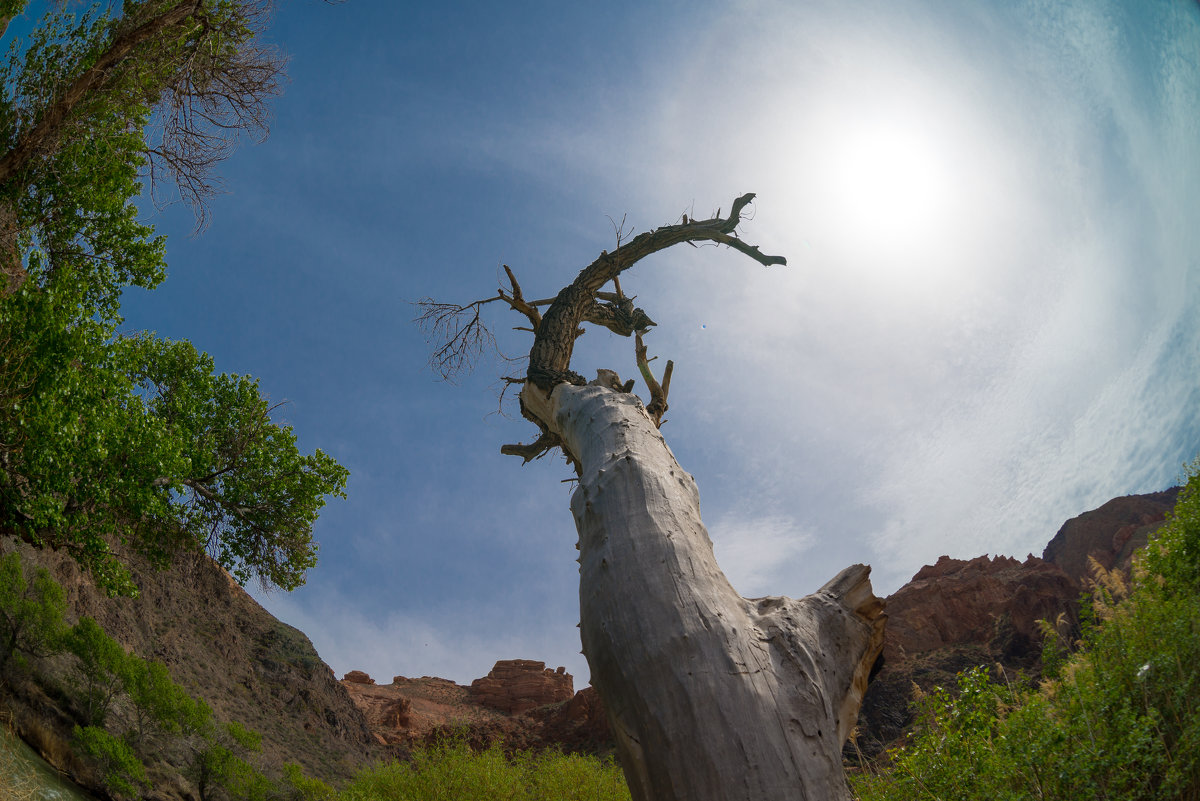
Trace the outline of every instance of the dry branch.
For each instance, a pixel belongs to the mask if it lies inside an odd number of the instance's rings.
[[[539,425],[539,440],[527,445],[505,445],[501,452],[519,455],[528,460],[561,443],[547,444],[548,421],[529,410],[531,391],[547,394],[560,382],[583,386],[587,379],[570,369],[574,343],[587,324],[597,325],[623,336],[637,336],[639,367],[651,390],[650,406],[656,425],[662,422],[673,364],[668,362],[661,386],[650,373],[640,337],[656,323],[620,289],[619,275],[646,257],[680,243],[710,242],[727,245],[766,266],[787,264],[785,257],[767,255],[736,237],[736,230],[743,211],[755,196],[751,192],[734,199],[729,216],[696,221],[684,215],[681,223],[663,226],[625,241],[624,220],[618,230],[618,246],[614,252],[605,251],[552,299],[526,300],[512,269],[503,265],[511,287],[498,289],[497,295],[462,305],[423,299],[416,304],[423,310],[416,320],[436,346],[429,364],[447,380],[472,367],[483,350],[496,347],[496,340],[481,318],[483,306],[500,300],[529,319],[533,337],[521,407],[523,416]],[[603,289],[612,281],[615,292]]]

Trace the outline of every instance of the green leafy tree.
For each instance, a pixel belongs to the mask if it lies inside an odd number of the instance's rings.
[[[347,471],[321,451],[303,455],[290,428],[273,420],[273,408],[250,377],[217,373],[211,359],[187,343],[118,334],[120,294],[129,286],[152,289],[165,278],[164,239],[140,219],[136,202],[147,179],[158,199],[180,198],[195,207],[199,226],[206,220],[205,201],[219,185],[214,169],[244,135],[259,137],[266,133],[267,103],[281,85],[282,58],[259,40],[270,4],[257,0],[128,0],[98,6],[84,15],[50,12],[0,69],[0,521],[31,543],[65,549],[110,592],[135,592],[113,539],[165,566],[181,549],[206,550],[243,582],[254,578],[289,590],[301,584],[316,555],[311,528],[327,496],[344,496]],[[0,31],[24,3],[0,3]]]
[[[15,655],[39,657],[48,656],[60,650],[66,629],[63,617],[66,607],[65,593],[44,568],[38,568],[30,578],[25,576],[19,554],[14,552],[0,557],[0,677]]]
[[[248,801],[267,801],[276,791],[277,787],[245,758],[247,754],[261,752],[261,735],[235,721],[221,726],[210,727],[197,741],[192,768],[200,801],[212,801],[223,796]]]
[[[75,752],[95,764],[101,772],[106,789],[118,796],[139,796],[139,788],[150,787],[144,765],[127,742],[98,727],[92,726],[81,727],[75,726],[72,741]]]
[[[123,692],[130,661],[130,656],[121,645],[109,636],[92,618],[84,617],[70,629],[65,638],[66,649],[77,658],[75,666],[79,679],[81,714],[86,726],[103,726],[115,699]]]
[[[179,685],[174,682],[165,666],[160,662],[148,660],[129,654],[122,678],[122,686],[130,701],[130,722],[128,736],[134,747],[141,747],[150,742],[154,733],[161,732],[167,735],[180,736],[204,729],[210,715],[208,708],[195,700]]]

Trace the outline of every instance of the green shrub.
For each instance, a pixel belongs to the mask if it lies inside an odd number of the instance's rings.
[[[922,799],[1109,799],[1128,801],[1200,800],[1200,667],[1200,469],[1196,463],[1172,515],[1136,564],[1132,590],[1119,573],[1097,569],[1093,596],[1082,617],[1082,638],[1074,655],[1056,654],[1055,671],[1039,688],[1012,689],[992,682],[981,668],[960,675],[957,698],[940,689],[919,701],[919,725],[908,745],[893,752],[890,771],[855,779],[855,791],[866,801]]]
[[[129,656],[122,646],[106,634],[102,628],[90,617],[82,617],[75,626],[71,627],[65,638],[66,649],[77,657],[75,668],[79,678],[83,720],[90,726],[103,726],[115,698],[122,691],[129,664]]]
[[[550,752],[539,754],[521,753],[509,758],[498,744],[476,753],[463,740],[451,740],[432,747],[417,749],[408,763],[396,761],[377,765],[361,772],[338,797],[342,801],[381,801],[395,799],[410,801],[481,801],[508,799],[515,801],[618,801],[630,798],[621,770],[610,762],[603,762],[596,758]]]
[[[44,568],[38,568],[31,577],[25,577],[19,553],[13,552],[0,557],[0,675],[9,664],[13,656],[48,656],[61,650],[66,627],[63,618],[66,607],[65,593]]]
[[[286,763],[283,768],[283,776],[281,787],[283,801],[335,801],[337,794],[333,788],[318,779],[307,777],[300,766],[294,763]]]
[[[114,794],[136,796],[138,792],[138,785],[149,786],[144,766],[127,742],[113,736],[103,729],[92,726],[83,727],[75,726],[72,744],[76,753],[94,763],[101,771],[106,788]]]
[[[220,726],[209,725],[193,739],[192,777],[195,781],[201,801],[225,796],[242,801],[266,801],[275,795],[277,787],[239,753],[261,751],[261,735],[236,722]]]

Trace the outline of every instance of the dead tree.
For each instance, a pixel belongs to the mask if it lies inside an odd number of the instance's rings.
[[[597,258],[552,300],[528,301],[507,266],[508,286],[493,297],[462,306],[424,301],[422,320],[441,340],[432,363],[445,373],[466,366],[471,350],[492,341],[480,318],[481,307],[496,300],[525,315],[534,337],[526,377],[518,379],[522,414],[540,428],[532,444],[503,446],[502,451],[530,460],[559,447],[580,477],[571,504],[579,535],[581,637],[593,684],[604,702],[634,800],[759,801],[849,799],[840,752],[853,727],[872,665],[881,650],[885,617],[864,565],[850,566],[814,594],[799,600],[782,597],[746,599],[738,595],[719,568],[701,518],[696,483],[678,464],[658,429],[666,410],[672,364],[667,362],[661,383],[652,374],[642,336],[653,321],[620,290],[619,275],[646,256],[679,243],[712,242],[732,247],[766,266],[787,263],[737,239],[739,216],[754,194],[737,197],[727,218],[683,221],[645,232]],[[589,383],[571,369],[572,346],[587,322],[635,339],[635,360],[650,393],[646,405],[609,369]]]

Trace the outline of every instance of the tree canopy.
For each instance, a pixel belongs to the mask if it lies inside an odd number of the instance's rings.
[[[275,410],[250,376],[219,374],[211,358],[186,342],[119,333],[121,294],[130,285],[152,290],[166,277],[165,240],[143,218],[138,203],[147,187],[158,201],[181,200],[195,208],[198,229],[207,221],[206,201],[220,186],[214,170],[244,136],[265,136],[269,101],[282,85],[284,59],[260,39],[270,8],[263,0],[124,0],[81,13],[50,11],[24,41],[14,41],[0,72],[0,525],[33,543],[67,550],[111,592],[135,592],[119,554],[127,548],[165,566],[179,549],[206,549],[242,583],[254,578],[289,590],[302,583],[317,554],[311,528],[328,495],[343,496],[348,471],[322,451],[301,454],[291,428],[272,419]],[[0,32],[27,3],[0,2]]]

